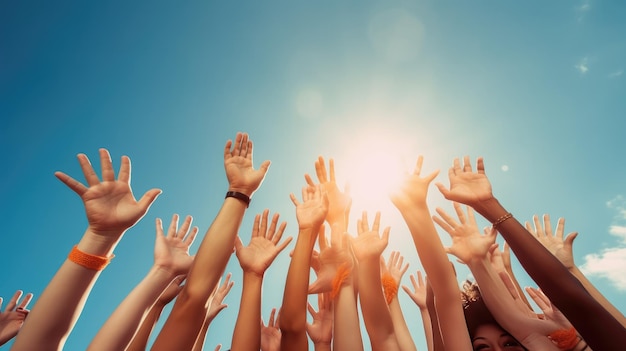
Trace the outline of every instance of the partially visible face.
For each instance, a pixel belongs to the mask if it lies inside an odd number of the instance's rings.
[[[472,340],[473,350],[476,351],[523,351],[525,350],[518,341],[517,341],[507,332],[498,326],[493,324],[486,324],[478,327]]]

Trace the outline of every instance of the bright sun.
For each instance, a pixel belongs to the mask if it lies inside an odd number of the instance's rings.
[[[415,163],[405,159],[398,150],[402,150],[397,143],[380,141],[373,143],[369,140],[364,146],[352,148],[353,154],[347,156],[345,165],[342,161],[337,170],[344,175],[350,186],[350,191],[353,202],[353,211],[367,210],[372,211],[378,210],[385,211],[390,205],[389,194],[400,186],[406,172],[412,171],[409,165]]]

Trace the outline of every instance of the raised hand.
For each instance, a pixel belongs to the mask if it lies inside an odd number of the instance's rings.
[[[225,280],[223,284],[218,283],[211,296],[209,299],[210,303],[207,313],[207,320],[212,320],[224,309],[228,307],[228,305],[223,303],[224,300],[232,288],[235,282],[230,281],[232,274],[228,273]]]
[[[187,216],[178,230],[178,221],[179,217],[176,213],[172,218],[166,235],[164,235],[161,219],[156,218],[156,237],[154,257],[154,266],[164,270],[175,276],[187,274],[193,262],[193,258],[189,253],[189,249],[196,237],[199,228],[194,227],[189,231],[192,221],[192,216]]]
[[[555,322],[561,329],[568,329],[572,328],[572,324],[569,321],[561,312],[557,307],[553,305],[549,299],[540,289],[536,289],[531,287],[526,287],[526,291],[528,294],[542,311],[545,319]]]
[[[274,214],[270,225],[268,229],[268,220],[269,210],[265,209],[262,215],[257,215],[254,221],[251,240],[248,246],[244,246],[240,238],[238,236],[235,242],[236,255],[244,272],[253,273],[262,276],[278,254],[291,242],[292,237],[288,237],[285,241],[279,244],[286,226],[286,222],[281,223],[278,227],[279,214]]]
[[[452,237],[452,246],[445,250],[454,255],[463,262],[467,263],[474,259],[480,259],[486,256],[495,244],[497,231],[493,230],[486,235],[481,235],[476,223],[474,212],[471,207],[467,207],[467,218],[459,203],[454,203],[454,208],[457,214],[460,223],[455,220],[442,209],[437,207],[437,212],[441,218],[433,216],[434,221]]]
[[[270,161],[265,160],[257,171],[253,167],[253,144],[247,133],[237,133],[234,143],[230,140],[227,141],[224,150],[224,165],[229,185],[229,191],[234,191],[243,193],[251,197],[261,184],[270,166]]]
[[[413,287],[413,292],[407,285],[402,285],[403,289],[407,294],[420,309],[421,310],[427,310],[427,290],[428,292],[426,281],[423,279],[421,271],[418,270],[416,274],[417,278],[412,274],[410,276],[411,283]]]
[[[303,187],[302,192],[302,202],[298,201],[294,194],[290,194],[290,198],[296,207],[296,216],[300,230],[305,229],[316,229],[322,225],[327,214],[328,210],[328,198],[320,185]]]
[[[161,191],[157,188],[147,191],[139,201],[135,199],[130,186],[131,172],[131,166],[130,159],[126,156],[122,156],[120,171],[116,180],[109,152],[105,149],[99,149],[102,173],[102,182],[97,176],[86,155],[81,154],[77,156],[87,183],[88,187],[62,172],[56,172],[55,176],[81,197],[84,204],[90,229],[93,233],[108,237],[118,237],[142,218]]]
[[[457,158],[454,159],[453,167],[449,169],[448,173],[450,182],[450,190],[440,183],[436,184],[438,188],[445,198],[449,200],[462,203],[473,207],[479,202],[493,198],[491,185],[485,173],[484,162],[482,157],[477,158],[477,168],[476,172],[473,171],[470,161],[469,156],[465,156],[463,160],[463,167],[461,167],[461,161]]]
[[[328,178],[324,159],[320,156],[315,163],[316,174],[319,182],[323,188],[327,195],[329,203],[329,207],[326,219],[329,225],[339,221],[347,225],[347,219],[352,200],[349,194],[349,188],[346,186],[345,192],[341,192],[336,183],[335,177],[334,160],[332,159],[329,160],[329,168],[330,172]],[[315,186],[315,184],[311,177],[307,174],[305,174],[305,180],[309,186]],[[347,228],[343,228],[344,232]]]
[[[533,215],[534,229],[528,221],[525,224],[526,229],[549,251],[567,268],[571,269],[575,267],[573,256],[573,242],[579,233],[573,232],[564,237],[564,229],[565,219],[560,217],[557,223],[556,230],[553,236],[549,214],[544,214],[543,219],[543,227],[541,224],[537,215]]]
[[[312,256],[311,265],[316,273],[317,277],[316,281],[309,286],[309,294],[317,294],[325,292],[329,292],[333,290],[333,280],[337,275],[341,268],[351,271],[354,264],[352,256],[349,250],[349,238],[345,234],[338,243],[328,245],[323,225],[319,232],[318,240],[320,248],[320,254]],[[340,229],[335,227],[342,224],[335,223],[331,232]]]
[[[2,345],[16,336],[23,324],[29,312],[27,307],[34,295],[30,293],[25,295],[21,302],[19,301],[22,296],[23,292],[19,289],[13,296],[7,305],[4,311],[0,312],[0,345]],[[0,296],[0,307],[1,309],[3,300]]]
[[[333,315],[332,300],[328,294],[318,294],[318,311],[315,310],[310,303],[307,303],[309,312],[314,320],[312,324],[307,323],[307,333],[314,344],[325,344],[330,346],[332,340],[333,328]]]
[[[404,259],[402,255],[397,251],[393,251],[390,256],[389,260],[385,263],[384,259],[381,255],[381,265],[382,273],[391,275],[395,281],[398,287],[404,274],[408,269],[409,265],[408,263],[404,264]]]
[[[364,260],[373,259],[378,261],[380,256],[388,244],[390,230],[390,226],[384,229],[381,237],[379,233],[380,219],[380,212],[377,212],[371,229],[369,227],[367,215],[367,212],[364,211],[361,219],[357,221],[357,228],[358,236],[355,238],[351,238],[352,248],[355,256],[359,262]]]
[[[280,311],[275,319],[276,309],[277,308],[273,308],[270,314],[269,320],[266,326],[262,318],[260,323],[261,333],[261,351],[280,351],[281,332],[279,328],[279,323]]]
[[[396,192],[392,193],[390,197],[395,206],[399,209],[420,205],[426,201],[428,187],[434,178],[439,174],[439,169],[422,178],[420,175],[422,169],[423,157],[419,156],[413,173],[407,174],[400,189]]]

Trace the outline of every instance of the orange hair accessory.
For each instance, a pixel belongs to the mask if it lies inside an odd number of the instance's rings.
[[[107,257],[93,255],[80,251],[75,244],[68,256],[69,260],[79,265],[88,269],[99,271],[103,270],[110,262],[114,255]]]
[[[387,304],[390,304],[393,299],[397,294],[398,290],[398,286],[395,280],[389,273],[386,273],[382,275],[381,280]]]
[[[332,281],[332,285],[331,298],[334,299],[338,294],[342,286],[351,273],[351,268],[348,263],[344,263],[339,267],[335,277],[334,277]]]
[[[568,329],[560,329],[553,332],[549,334],[549,338],[562,350],[570,350],[574,348],[580,341],[578,336],[574,327]]]

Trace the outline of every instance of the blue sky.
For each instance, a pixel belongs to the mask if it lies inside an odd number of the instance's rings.
[[[164,191],[144,219],[128,233],[118,247],[115,260],[101,276],[65,349],[82,351],[114,308],[144,275],[152,263],[154,217],[169,219],[173,213],[192,215],[201,232],[206,231],[222,202],[227,186],[222,164],[222,145],[238,131],[248,131],[255,144],[255,166],[267,158],[273,162],[265,182],[255,196],[240,231],[246,242],[254,216],[266,207],[288,221],[287,233],[295,236],[297,227],[289,192],[298,194],[318,155],[336,158],[339,182],[350,179],[356,186],[352,219],[362,210],[383,210],[382,222],[392,226],[389,251],[396,249],[409,259],[411,272],[420,267],[407,230],[400,217],[379,189],[371,155],[412,162],[423,153],[425,170],[442,169],[437,181],[447,182],[446,171],[455,156],[483,156],[496,196],[520,220],[529,220],[534,213],[566,218],[566,230],[580,232],[575,244],[575,260],[618,308],[626,311],[626,190],[623,134],[626,129],[626,40],[626,4],[619,1],[535,1],[494,3],[485,1],[339,1],[126,2],[32,1],[0,2],[0,143],[5,170],[0,177],[0,211],[6,232],[2,241],[0,296],[7,298],[17,289],[33,292],[36,299],[87,225],[80,200],[52,175],[58,169],[82,180],[75,154],[82,152],[95,159],[99,147],[108,147],[117,167],[122,153],[131,156],[133,167],[132,187],[137,195],[155,186]],[[233,272],[236,285],[226,301],[230,306],[212,324],[206,345],[230,344],[241,287],[241,271],[234,256],[226,270]],[[263,316],[280,303],[288,262],[287,254],[282,254],[268,271],[264,288]],[[404,312],[420,349],[426,349],[418,311],[401,291]],[[433,186],[430,195],[431,207],[451,208]],[[533,285],[520,272],[521,285]]]

